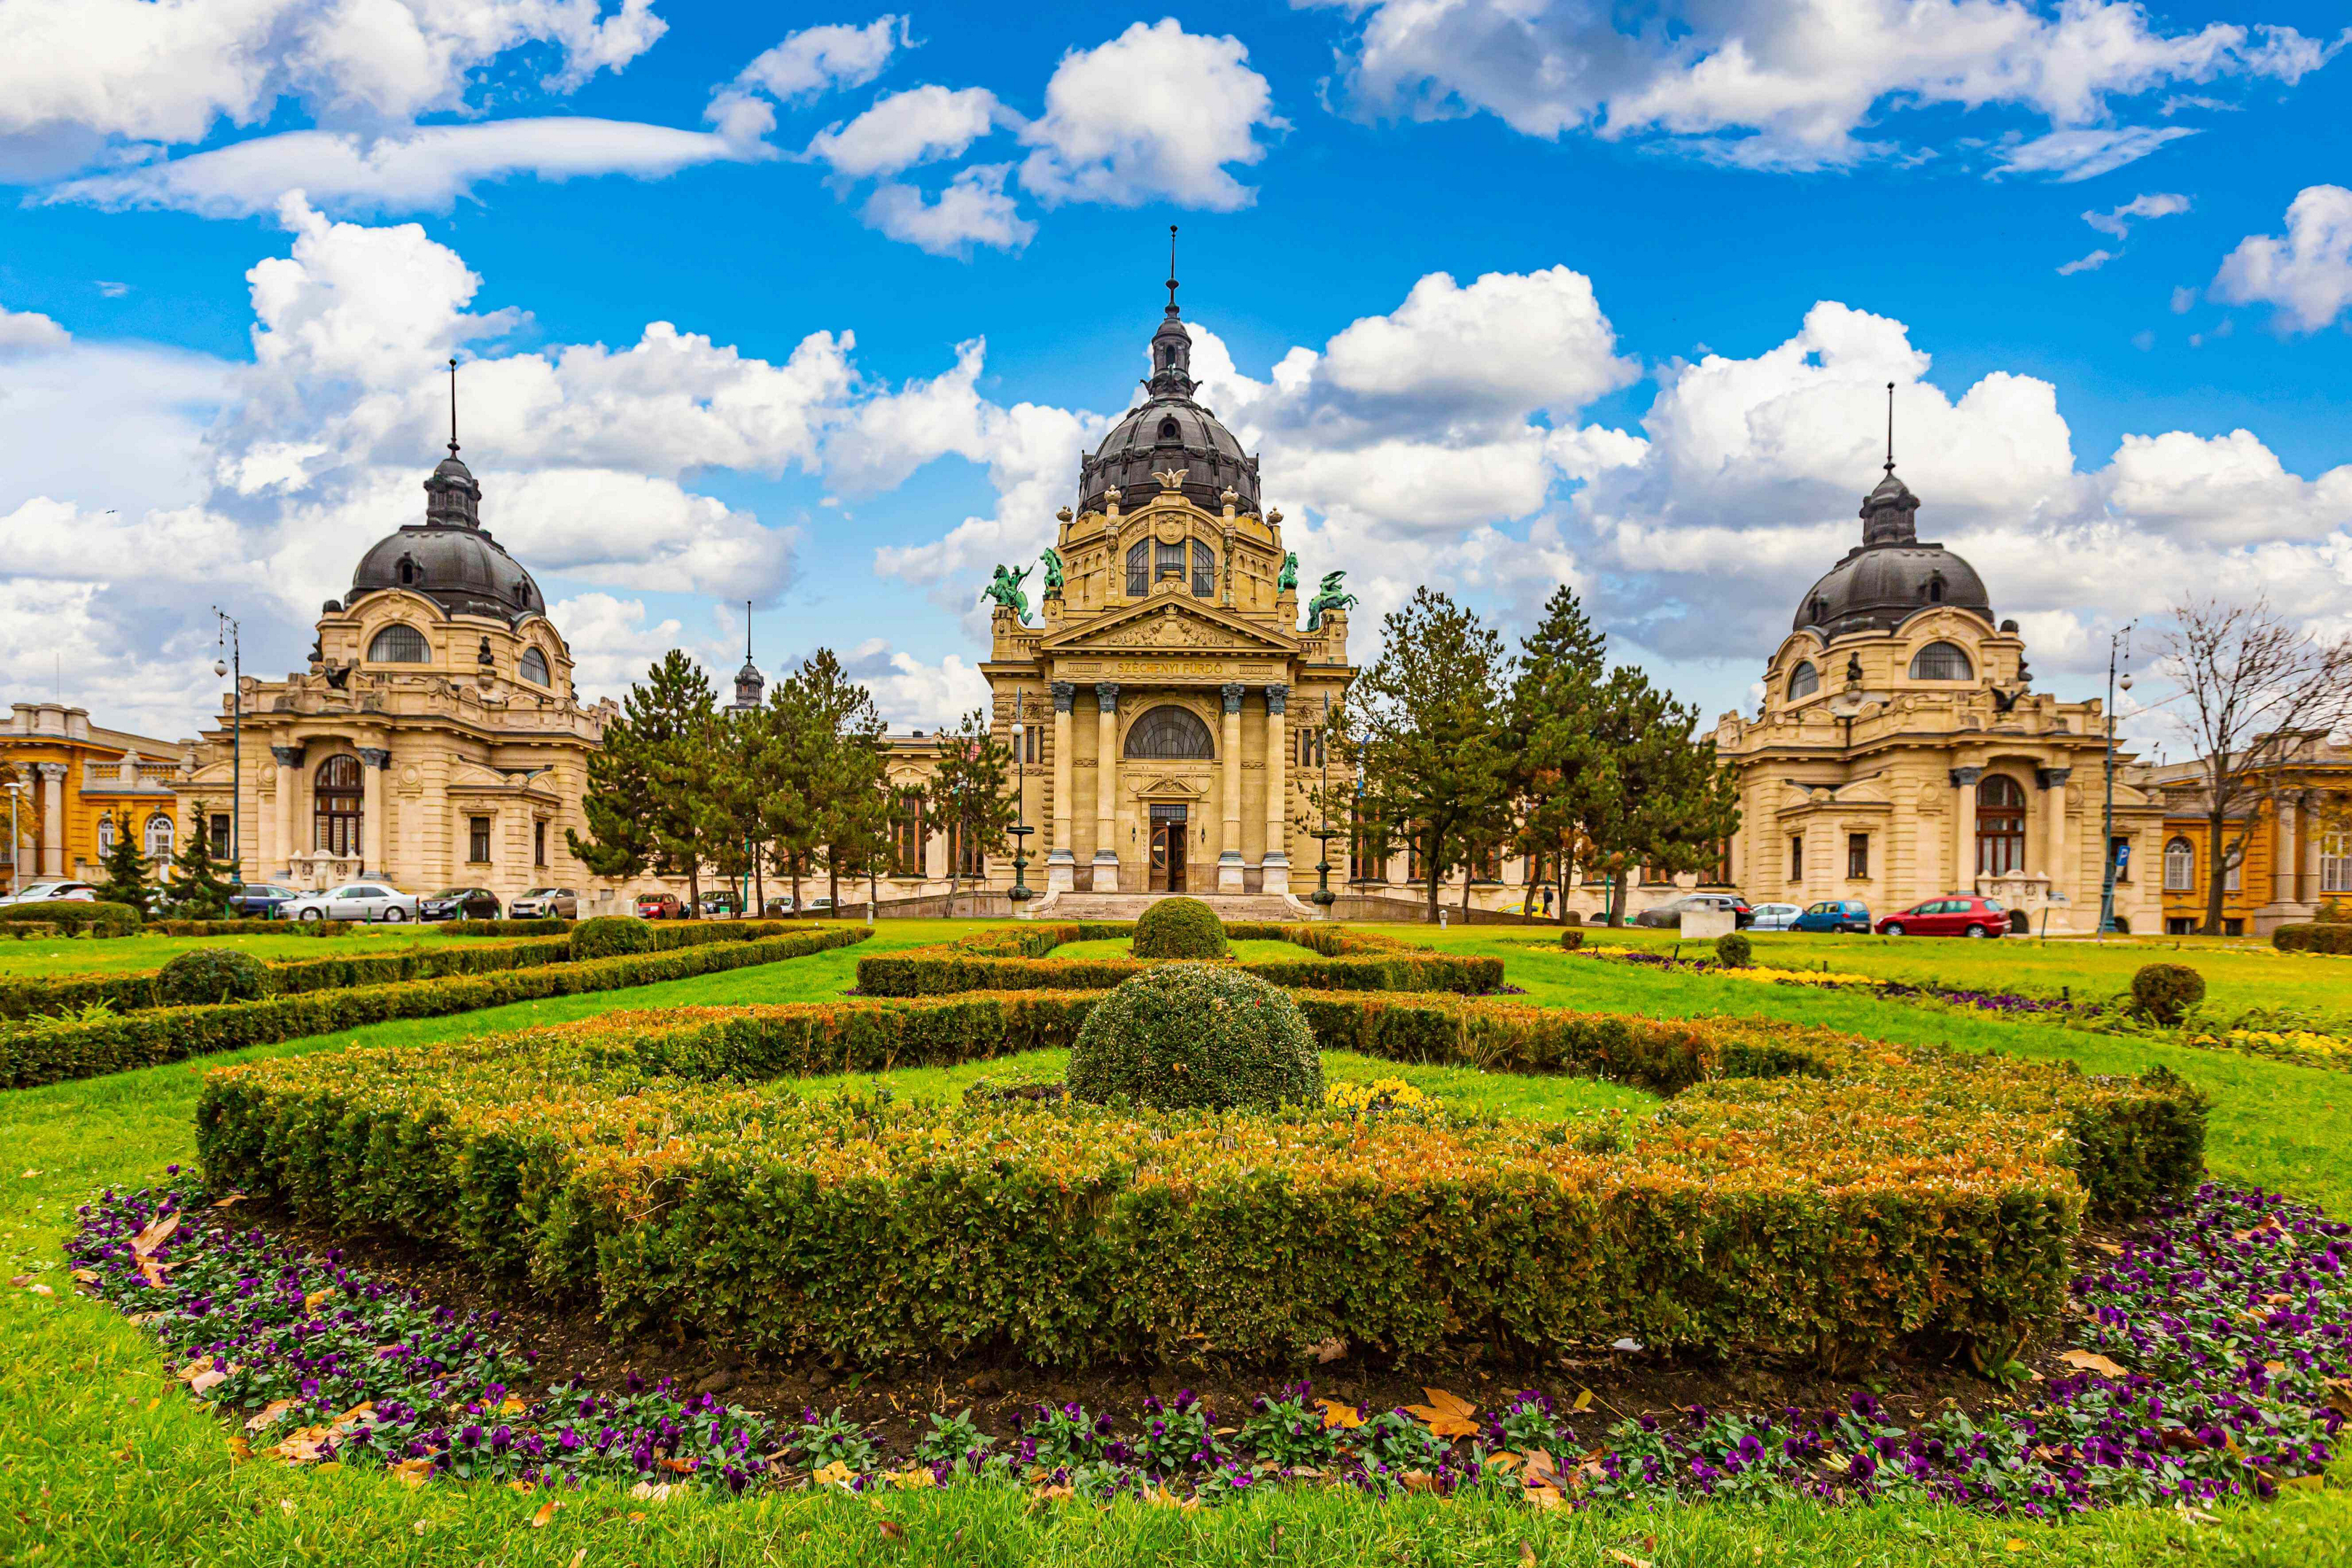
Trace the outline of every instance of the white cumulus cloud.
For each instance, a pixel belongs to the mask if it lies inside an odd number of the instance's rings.
[[[1225,211],[1249,205],[1255,194],[1234,178],[1227,165],[1255,165],[1265,153],[1257,133],[1288,128],[1274,111],[1271,85],[1247,64],[1248,52],[1236,37],[1189,34],[1171,17],[1149,25],[1139,22],[1096,48],[1067,53],[1046,85],[1045,115],[1024,129],[1022,138],[1034,148],[1022,167],[1022,184],[1048,204],[1082,200],[1128,207],[1160,198],[1191,206]]]
[[[2240,303],[2265,302],[2276,306],[2279,323],[2287,330],[2312,332],[2330,325],[2352,302],[2352,191],[2339,185],[2317,184],[2301,190],[2287,210],[2286,236],[2260,235],[2245,237],[2224,261],[2210,288],[2215,298]]]

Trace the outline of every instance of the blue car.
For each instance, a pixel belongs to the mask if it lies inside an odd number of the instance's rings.
[[[1872,917],[1865,904],[1853,900],[1825,900],[1811,904],[1794,921],[1790,929],[1800,931],[1870,933],[1873,928]]]
[[[227,902],[228,912],[234,917],[257,917],[266,920],[278,919],[281,907],[299,895],[295,889],[269,884],[247,883],[242,885]]]

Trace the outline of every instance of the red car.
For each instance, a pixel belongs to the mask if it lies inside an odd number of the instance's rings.
[[[638,916],[646,920],[683,919],[684,910],[680,901],[673,893],[642,893],[635,898],[635,910]]]
[[[1875,929],[1879,934],[1893,936],[1910,934],[1980,938],[2003,936],[2010,931],[2010,917],[2001,903],[1977,896],[1952,896],[1923,901],[1879,920]]]

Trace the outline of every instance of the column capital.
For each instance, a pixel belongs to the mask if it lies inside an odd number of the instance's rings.
[[[1220,689],[1225,714],[1231,715],[1239,713],[1246,689],[1242,683],[1224,683]]]
[[[288,768],[299,766],[303,761],[306,748],[303,743],[299,742],[291,745],[271,744],[268,749],[273,759],[278,766]]]
[[[1269,713],[1275,715],[1281,715],[1286,712],[1286,702],[1289,688],[1285,684],[1270,684],[1264,688]]]
[[[1055,713],[1066,714],[1072,711],[1076,687],[1074,683],[1064,681],[1054,681],[1049,686]]]
[[[1107,710],[1115,705],[1118,695],[1119,688],[1117,682],[1097,682],[1094,688],[1098,705]]]
[[[33,764],[35,770],[43,780],[54,783],[63,781],[68,773],[68,765],[62,763],[39,762]]]
[[[2036,772],[2037,787],[2043,790],[2063,789],[2069,782],[2072,771],[2070,767],[2037,767]]]
[[[1955,767],[1949,771],[1950,781],[1955,788],[1972,788],[1979,783],[1985,771],[1982,766]]]
[[[391,759],[391,751],[387,748],[355,747],[357,755],[364,767],[380,771],[388,768]]]

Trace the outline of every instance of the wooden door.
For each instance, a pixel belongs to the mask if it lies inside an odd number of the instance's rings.
[[[1185,889],[1187,822],[1181,817],[1168,818],[1156,815],[1152,820],[1149,868],[1149,890],[1180,893]]]

